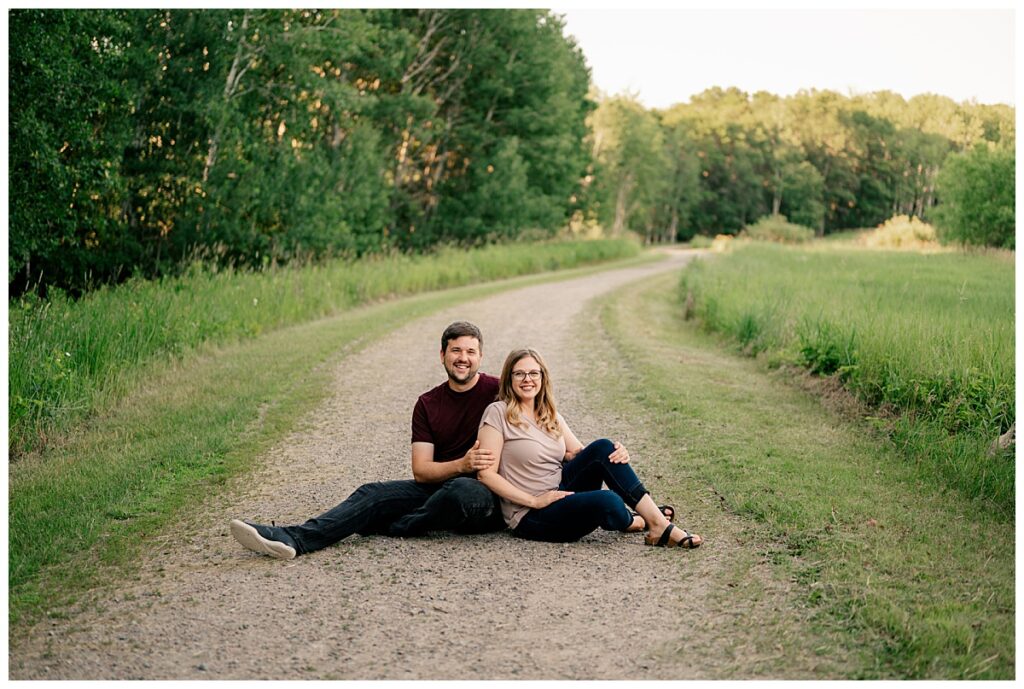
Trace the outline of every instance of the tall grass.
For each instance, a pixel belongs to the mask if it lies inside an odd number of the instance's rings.
[[[45,302],[29,297],[9,304],[10,453],[13,457],[43,447],[50,436],[62,433],[96,409],[102,400],[117,396],[138,379],[141,370],[156,357],[179,356],[204,344],[220,344],[253,337],[269,330],[331,315],[372,300],[575,266],[639,254],[639,245],[625,239],[500,245],[471,250],[445,249],[428,256],[393,256],[306,266],[270,269],[259,272],[219,270],[198,264],[184,277],[153,281],[135,280],[113,288],[103,288],[75,302],[58,293]]]
[[[816,374],[837,376],[845,388],[886,416],[882,424],[908,456],[971,496],[992,501],[1008,514],[1013,513],[1014,469],[1012,456],[989,456],[989,443],[1014,422],[1014,264],[1005,257],[951,253],[929,255],[859,250],[831,245],[802,249],[753,244],[711,261],[695,262],[683,275],[681,288],[706,328],[732,336],[750,354],[764,353],[772,363],[798,363]]]
[[[1015,678],[1015,523],[940,483],[927,480],[885,438],[874,435],[866,423],[844,420],[796,387],[779,384],[778,376],[767,375],[761,362],[738,360],[722,349],[722,339],[678,318],[682,303],[665,274],[601,299],[600,317],[622,369],[638,394],[627,399],[595,370],[595,395],[608,389],[607,402],[628,419],[654,419],[670,465],[657,478],[656,492],[684,506],[683,525],[695,525],[714,549],[734,538],[746,556],[716,559],[716,576],[707,581],[709,598],[729,600],[732,612],[767,635],[783,639],[778,623],[793,612],[808,613],[806,634],[825,663],[815,667],[830,676],[829,661],[849,679],[1011,679]],[[757,609],[764,600],[764,584],[748,563],[762,558],[770,560],[786,591],[797,595],[796,605],[771,613]],[[760,674],[783,678],[792,673],[801,645],[784,643],[763,656],[778,669]]]

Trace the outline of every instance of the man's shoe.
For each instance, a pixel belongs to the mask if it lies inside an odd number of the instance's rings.
[[[230,530],[233,537],[243,546],[258,553],[265,554],[280,559],[292,559],[296,557],[296,549],[290,545],[279,540],[274,540],[274,535],[270,527],[234,519],[230,524]]]

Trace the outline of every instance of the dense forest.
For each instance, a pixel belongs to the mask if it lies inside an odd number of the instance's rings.
[[[962,169],[983,170],[1000,186],[1013,176],[1014,111],[1006,106],[959,104],[938,95],[905,99],[889,92],[852,96],[810,90],[788,98],[715,88],[665,111],[648,110],[627,96],[595,97],[584,58],[557,15],[545,10],[373,10],[13,10],[10,15],[9,287],[12,295],[55,286],[76,293],[95,284],[177,272],[197,260],[256,267],[287,260],[393,251],[423,251],[440,244],[476,245],[505,239],[546,237],[565,227],[601,226],[611,234],[633,229],[649,241],[684,240],[696,234],[734,233],[765,214],[780,213],[821,233],[878,224],[898,212],[926,217],[942,199],[941,172],[951,155]],[[1006,245],[1005,232],[979,236],[978,243]],[[1005,206],[992,215],[1006,226]],[[951,189],[963,177],[946,173]]]
[[[389,248],[420,249],[442,242],[479,243],[536,228],[550,233],[567,222],[590,156],[584,143],[589,77],[581,52],[562,35],[562,23],[548,12],[529,10],[193,10],[15,11],[11,13],[11,244],[9,279],[15,292],[37,282],[72,287],[134,273],[157,274],[197,257],[253,264],[300,255],[357,255]]]

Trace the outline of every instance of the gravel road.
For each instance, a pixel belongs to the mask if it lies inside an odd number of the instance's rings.
[[[694,486],[694,495],[659,496],[657,475],[669,460],[669,450],[659,447],[656,430],[584,395],[595,360],[614,360],[593,314],[585,308],[590,299],[654,274],[679,269],[692,255],[677,251],[666,261],[513,290],[415,320],[344,360],[334,372],[332,395],[296,431],[260,461],[262,467],[209,501],[146,557],[138,578],[124,583],[100,606],[87,606],[67,619],[42,621],[8,651],[11,679],[685,679],[765,676],[775,649],[799,646],[800,620],[783,611],[798,609],[785,582],[777,581],[767,565],[754,565],[746,576],[760,578],[757,601],[728,600],[723,580],[751,550],[741,522],[720,510],[707,486]],[[409,419],[417,395],[444,380],[437,354],[440,332],[452,320],[471,320],[485,334],[483,370],[497,375],[505,354],[513,347],[534,346],[547,358],[561,410],[583,442],[605,436],[624,440],[655,499],[669,497],[685,516],[683,525],[706,536],[706,545],[694,552],[645,548],[641,535],[597,532],[574,544],[527,543],[504,533],[479,536],[434,535],[416,540],[353,536],[337,545],[291,561],[274,560],[242,549],[227,532],[232,517],[293,524],[333,506],[363,482],[408,477]],[[821,676],[815,661],[790,663],[787,677]],[[752,622],[760,616],[773,621],[775,638],[767,640]],[[609,387],[628,383],[609,375]]]

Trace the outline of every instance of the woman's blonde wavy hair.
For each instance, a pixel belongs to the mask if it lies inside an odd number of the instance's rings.
[[[537,426],[556,439],[561,436],[561,429],[557,419],[555,402],[552,391],[548,369],[543,359],[536,350],[527,348],[514,350],[506,357],[501,374],[498,395],[498,399],[506,403],[506,419],[509,424],[521,428],[528,428],[527,423],[522,419],[520,405],[512,386],[512,368],[518,362],[528,356],[536,360],[542,373],[539,383],[539,390],[534,403],[534,410]]]

